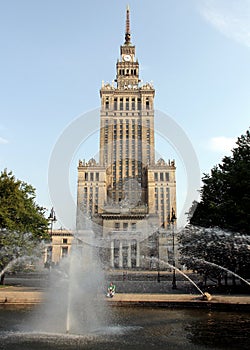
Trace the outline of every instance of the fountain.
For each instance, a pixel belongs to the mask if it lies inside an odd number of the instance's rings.
[[[113,309],[113,320],[109,320],[109,326],[95,333],[81,334],[72,334],[47,332],[38,332],[23,326],[25,319],[29,319],[31,310],[20,311],[0,310],[0,323],[1,349],[17,350],[71,350],[75,349],[94,350],[100,350],[109,349],[113,347],[120,350],[143,350],[141,349],[158,350],[166,349],[175,350],[195,350],[218,349],[222,350],[233,349],[248,349],[249,343],[248,334],[250,326],[250,314],[236,311],[228,312],[199,309],[176,309],[170,308],[166,309],[158,308],[132,308],[122,307]]]
[[[228,273],[238,278],[245,283],[250,286],[250,282],[249,282],[236,273],[230,270],[229,269],[212,262],[207,261],[204,259],[193,258],[193,260],[204,263],[205,264],[215,267],[227,272]]]
[[[43,320],[36,325],[38,331],[54,332],[76,334],[84,334],[97,332],[105,326],[105,320],[108,314],[108,310],[105,306],[104,293],[105,289],[104,282],[104,275],[98,262],[98,256],[96,252],[95,245],[90,241],[93,241],[92,232],[88,230],[85,234],[84,238],[77,236],[74,240],[69,257],[63,259],[60,265],[51,271],[50,276],[50,285],[49,290],[46,296],[46,306],[41,307],[39,320]]]
[[[212,345],[214,349],[218,347],[222,350],[233,348],[247,349],[248,341],[244,333],[243,328],[247,332],[250,326],[250,313],[227,312],[206,310],[182,310],[154,308],[112,308],[112,315],[103,304],[105,300],[102,290],[103,284],[103,276],[94,260],[96,259],[93,249],[81,245],[75,244],[70,260],[66,259],[59,271],[51,271],[52,280],[55,280],[51,291],[52,295],[48,297],[47,302],[37,309],[18,311],[0,310],[0,327],[1,345],[3,349],[16,350],[40,350],[44,349],[49,350],[71,350],[75,349],[94,350],[107,349],[111,347],[115,347],[120,350],[134,349],[139,350],[147,348],[157,350],[165,348],[179,350],[203,350]],[[192,283],[202,295],[202,290],[182,271],[176,267],[176,271],[180,273]],[[85,266],[86,259],[91,266]],[[165,264],[172,269],[172,264]],[[92,293],[95,287],[97,294]],[[79,267],[85,272],[79,272]],[[205,331],[209,326],[209,332]],[[224,338],[224,344],[220,340]]]
[[[39,261],[39,257],[41,258],[44,248],[43,243],[39,243],[33,240],[31,233],[23,233],[20,238],[20,233],[14,231],[14,232],[4,229],[0,229],[1,241],[2,245],[0,247],[0,257],[1,262],[4,266],[0,272],[0,279],[2,284],[4,281],[4,277],[5,273],[11,271],[12,268],[19,263],[26,263],[28,260],[33,262],[37,260]],[[7,243],[6,245],[5,239]]]
[[[161,264],[171,268],[172,269],[173,269],[179,273],[189,281],[198,291],[201,295],[201,299],[204,300],[208,301],[212,299],[212,297],[209,293],[205,292],[203,292],[195,282],[186,274],[178,268],[175,266],[163,260],[157,258],[153,258],[153,261],[154,259],[156,263],[161,263]],[[152,260],[152,256],[150,259]]]
[[[76,349],[105,349],[114,346],[120,350],[133,349],[140,350],[144,348],[158,350],[164,348],[182,350],[189,348],[191,350],[205,350],[213,337],[213,344],[218,344],[222,350],[228,349],[229,341],[231,347],[240,345],[240,349],[247,349],[247,340],[241,332],[242,327],[249,328],[250,324],[250,315],[234,312],[225,313],[208,310],[181,310],[153,308],[119,308],[113,307],[111,313],[110,308],[106,307],[105,293],[106,289],[104,275],[99,263],[99,259],[91,231],[85,232],[85,236],[77,236],[73,245],[70,257],[63,259],[61,265],[50,271],[50,287],[45,302],[38,307],[30,310],[12,312],[7,310],[0,310],[0,325],[1,347],[12,350],[37,349],[55,350],[60,349],[71,350]],[[165,264],[169,268],[174,269],[192,284],[200,294],[202,298],[208,300],[208,297],[190,277],[178,268],[164,261],[155,258],[157,263]],[[208,325],[217,325],[212,327],[209,334],[204,331]],[[235,332],[225,333],[226,327],[233,328]],[[224,334],[225,344],[221,344],[221,338]],[[225,328],[225,318],[228,322]],[[203,333],[201,338],[200,331],[201,328]]]
[[[32,259],[33,260],[38,259],[34,256],[36,255],[31,255],[33,256],[23,256],[12,259],[2,270],[0,273],[0,280],[2,281],[4,277],[5,273],[11,271],[11,270],[15,265],[19,263],[23,263],[27,261]]]

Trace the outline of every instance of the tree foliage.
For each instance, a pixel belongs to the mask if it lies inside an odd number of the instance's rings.
[[[44,249],[44,246],[42,242],[38,242],[31,233],[24,233],[6,230],[2,229],[0,232],[0,273],[6,269],[14,268],[18,264],[22,263],[26,264],[32,260],[35,260],[40,258]]]
[[[5,229],[12,231],[23,233],[31,232],[34,238],[43,238],[47,236],[48,221],[44,216],[46,210],[35,203],[35,189],[30,185],[22,181],[16,179],[12,172],[8,172],[5,169],[0,176],[0,229]]]
[[[5,169],[0,176],[0,272],[7,267],[10,263],[35,254],[37,256],[40,251],[40,242],[44,239],[48,238],[48,220],[44,217],[45,209],[37,205],[35,201],[35,189],[30,185],[22,181],[16,179],[12,172],[8,172]]]
[[[205,174],[202,180],[204,185],[201,190],[201,201],[198,203],[193,215],[190,219],[190,224],[205,227],[217,227],[245,234],[249,233],[250,221],[250,133],[248,129],[246,134],[239,137],[236,143],[238,145],[232,151],[232,156],[227,156],[223,158],[222,163],[216,166],[211,170],[211,174]]]
[[[235,273],[244,278],[250,278],[250,272],[249,268],[250,264],[250,236],[224,230],[215,227],[211,228],[205,228],[189,225],[181,232],[179,237],[181,261],[189,269],[196,271],[206,277],[213,277],[219,280],[226,275],[227,269]],[[216,266],[217,264],[220,268]]]
[[[181,260],[188,268],[196,271],[206,277],[217,278],[219,282],[223,276],[227,276],[226,269],[228,269],[242,277],[250,278],[250,237],[249,233],[250,221],[250,133],[248,129],[245,135],[240,136],[236,142],[237,146],[232,151],[232,155],[224,157],[221,164],[217,165],[212,169],[210,174],[205,174],[203,178],[203,185],[201,189],[201,198],[200,202],[194,202],[189,211],[188,216],[190,224],[180,233],[180,248]],[[222,268],[215,267],[220,265]]]

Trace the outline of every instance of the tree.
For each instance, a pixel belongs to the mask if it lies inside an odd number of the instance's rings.
[[[250,278],[250,272],[249,268],[250,264],[250,236],[224,230],[217,227],[207,228],[188,225],[181,233],[179,237],[181,259],[181,263],[185,264],[187,268],[193,270],[207,278],[216,278],[220,285],[223,276],[227,282],[227,277],[229,270],[243,278]]]
[[[43,242],[39,241],[33,237],[32,233],[27,233],[15,232],[2,229],[0,232],[0,267],[1,285],[4,281],[4,274],[6,270],[10,270],[14,268],[23,264],[25,265],[29,263],[33,262],[41,257],[44,250],[44,246]]]
[[[44,217],[45,209],[37,205],[35,201],[35,189],[30,185],[22,181],[16,179],[12,172],[8,172],[5,169],[0,176],[0,273],[12,260],[19,259],[24,256],[31,256],[35,247],[39,247],[42,240],[48,238],[48,220]]]
[[[245,234],[249,233],[250,221],[250,134],[248,129],[246,134],[239,137],[236,143],[237,147],[232,150],[232,156],[223,157],[222,164],[217,165],[211,170],[211,174],[205,174],[202,180],[204,184],[201,190],[201,200],[197,205],[196,209],[193,215],[190,219],[190,224],[205,227],[217,227]]]
[[[12,172],[8,172],[5,169],[0,176],[0,229],[8,229],[6,230],[25,233],[27,232],[32,233],[34,238],[43,238],[47,237],[48,221],[44,216],[46,210],[35,203],[35,189],[30,185],[22,181],[16,179]]]
[[[180,235],[180,251],[182,258],[182,262],[186,264],[188,268],[195,270],[205,277],[216,277],[220,283],[222,276],[226,277],[225,268],[243,277],[250,278],[250,251],[249,249],[250,239],[249,231],[250,223],[250,133],[248,129],[245,135],[240,136],[236,142],[237,146],[232,151],[232,156],[224,157],[221,164],[217,165],[211,170],[211,174],[205,174],[203,178],[203,186],[201,189],[201,198],[200,202],[194,202],[188,213],[188,218],[190,223]],[[216,267],[217,264],[225,269],[224,270]]]

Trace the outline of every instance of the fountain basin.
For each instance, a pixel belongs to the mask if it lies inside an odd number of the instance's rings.
[[[32,321],[34,314],[34,308],[22,310],[0,310],[0,326],[1,348],[12,350],[45,350],[55,350],[59,349],[70,350],[76,349],[93,350],[101,350],[113,348],[121,350],[139,350],[143,349],[156,350],[168,349],[173,350],[195,350],[218,349],[222,350],[233,349],[249,349],[248,334],[250,327],[250,313],[217,311],[201,309],[172,309],[129,307],[113,307],[112,312],[112,317],[106,326],[93,332],[80,334],[71,334],[50,332],[44,332],[40,329],[34,329]]]

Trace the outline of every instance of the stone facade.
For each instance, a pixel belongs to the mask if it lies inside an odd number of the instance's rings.
[[[56,265],[60,262],[61,259],[65,258],[70,254],[71,248],[73,242],[74,236],[72,231],[64,230],[65,229],[60,229],[58,230],[52,230],[50,233],[50,244],[46,247],[45,252],[44,260],[45,264],[45,266],[50,267]]]
[[[174,160],[166,162],[162,159],[155,161],[154,101],[155,91],[152,83],[142,84],[139,78],[139,63],[135,55],[135,46],[131,44],[129,9],[127,9],[125,41],[120,48],[120,57],[116,64],[116,79],[111,84],[103,82],[100,92],[101,103],[100,120],[100,142],[99,161],[92,159],[87,162],[80,160],[78,168],[77,215],[77,230],[82,232],[91,229],[100,242],[104,262],[111,268],[156,268],[160,260],[168,261],[172,249],[170,225],[172,214],[176,215],[176,186],[175,175],[176,169]],[[172,219],[172,226],[176,223]]]

